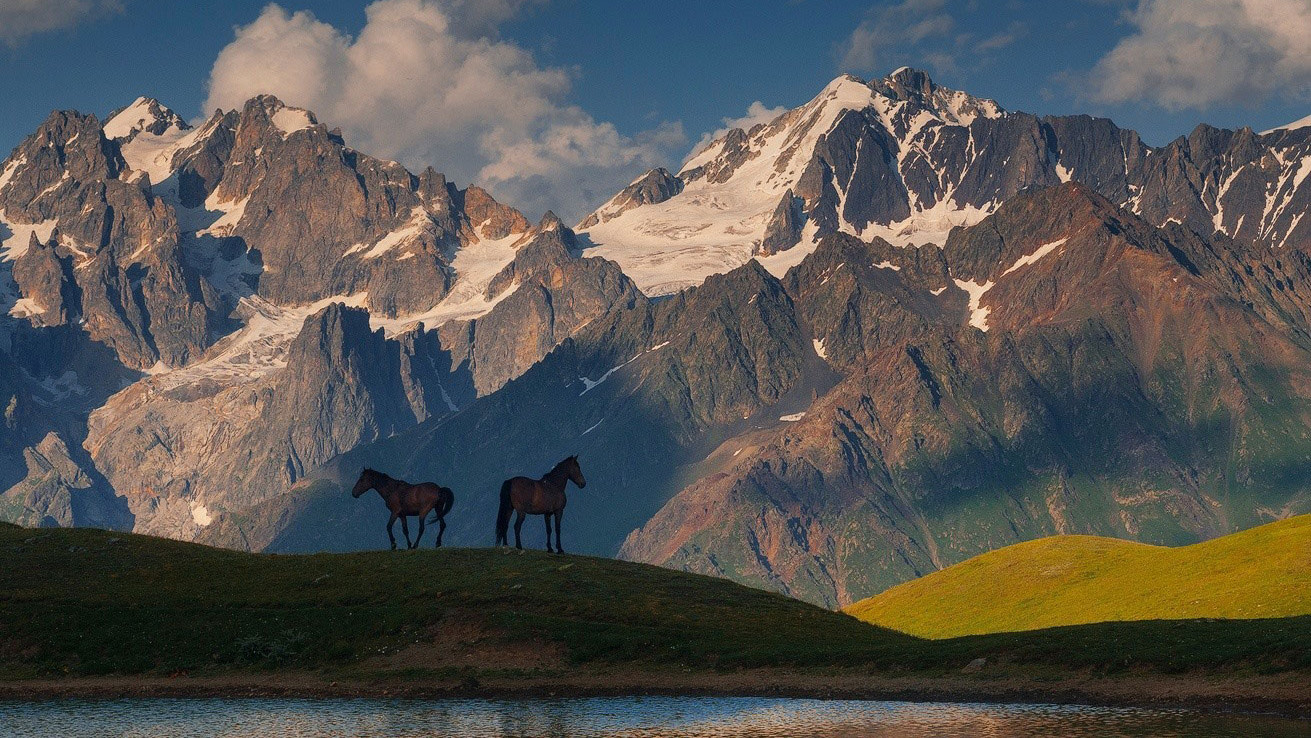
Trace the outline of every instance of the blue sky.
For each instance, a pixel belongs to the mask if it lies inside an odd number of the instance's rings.
[[[337,0],[284,0],[280,12],[261,0],[201,4],[136,0],[50,0],[44,11],[15,0],[0,0],[0,60],[0,148],[11,149],[56,107],[103,114],[141,95],[155,96],[188,118],[265,85],[284,87],[273,92],[315,109],[328,124],[341,124],[361,148],[414,165],[428,162],[456,178],[485,178],[527,207],[552,205],[552,198],[524,195],[548,187],[577,191],[555,207],[578,211],[653,162],[675,166],[697,140],[758,101],[768,108],[801,104],[841,71],[878,77],[903,64],[928,69],[938,83],[996,99],[1005,107],[1043,114],[1090,113],[1138,130],[1149,143],[1162,144],[1203,121],[1222,127],[1268,128],[1311,114],[1311,63],[1301,59],[1311,38],[1306,0],[1275,0],[1289,15],[1270,19],[1247,9],[1255,0],[1004,0],[1000,1],[908,0],[892,3],[785,0],[752,2],[569,0],[383,0],[371,43],[362,43],[366,3]],[[413,42],[426,48],[410,83],[383,101],[359,99],[389,79],[370,58],[421,13],[431,32]],[[299,32],[321,53],[315,75],[353,77],[342,92],[311,94],[274,72],[297,55]],[[457,73],[471,74],[490,58],[500,77],[488,84],[495,100],[473,101],[451,89],[428,101],[415,101]],[[382,113],[369,119],[366,109],[392,110],[393,119],[434,119],[432,127],[410,122],[398,133]],[[531,111],[490,138],[484,131],[507,111]],[[454,99],[467,115],[454,120],[431,111]],[[226,64],[216,70],[216,61],[232,43]],[[528,174],[507,171],[525,160]]]

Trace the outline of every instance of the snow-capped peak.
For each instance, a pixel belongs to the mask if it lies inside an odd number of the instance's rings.
[[[842,74],[832,80],[811,103],[830,100],[846,109],[860,110],[871,104],[873,91],[867,82],[851,74]]]
[[[943,128],[970,126],[975,120],[1006,115],[995,102],[938,86],[923,72],[905,66],[882,79],[867,81],[846,73],[831,80],[813,99],[764,123],[729,130],[693,155],[678,173],[648,187],[639,179],[579,225],[591,253],[617,261],[646,293],[656,295],[677,291],[758,257],[768,269],[781,273],[815,247],[818,236],[837,230],[864,238],[880,236],[898,245],[943,241],[951,227],[977,222],[992,208],[987,202],[964,205],[951,200],[965,168],[958,168],[933,183],[905,174],[912,168],[941,167],[935,147],[965,147],[969,136],[943,136]],[[868,204],[868,189],[877,178],[881,189],[910,180],[917,188],[901,194],[907,204],[899,208]],[[795,205],[787,200],[801,201],[799,216],[785,217]],[[951,154],[974,157],[972,149]],[[878,160],[869,157],[880,149],[884,152]],[[834,146],[847,152],[835,156]]]
[[[753,159],[768,149],[777,155],[781,153],[793,160],[801,157],[794,156],[799,150],[794,144],[807,139],[811,143],[801,155],[807,155],[818,137],[829,130],[844,112],[864,110],[875,104],[877,94],[866,82],[850,74],[843,74],[833,79],[811,100],[800,107],[786,112],[763,126],[755,126],[749,131],[734,129],[712,142],[686,162],[679,173],[680,178],[693,180],[703,175],[713,180],[719,176],[728,160],[741,158],[743,149],[755,150],[747,157]],[[748,142],[748,134],[754,134]]]
[[[156,135],[161,135],[172,129],[187,130],[191,127],[172,110],[152,98],[138,97],[132,104],[112,114],[103,127],[105,137],[109,139],[129,139],[143,131]]]
[[[1305,117],[1293,122],[1264,131],[1260,135],[1266,135],[1283,130],[1294,130],[1307,127],[1311,127],[1311,114]]]
[[[252,106],[262,109],[265,116],[281,134],[284,139],[297,131],[312,127],[320,123],[311,111],[301,108],[288,105],[276,97],[268,94],[259,96],[247,102],[248,108]]]
[[[872,87],[894,102],[912,101],[944,123],[967,126],[979,117],[996,118],[1003,116],[1005,112],[994,100],[972,96],[966,93],[937,85],[926,72],[908,67],[901,67],[882,80],[870,83]]]

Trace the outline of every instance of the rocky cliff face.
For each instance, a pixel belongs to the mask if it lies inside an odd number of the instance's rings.
[[[645,299],[612,263],[574,257],[565,246],[573,235],[549,217],[525,236],[512,261],[485,287],[494,304],[484,316],[428,330],[423,324],[387,323],[374,328],[368,310],[334,302],[305,316],[297,327],[288,325],[307,309],[282,309],[249,317],[246,328],[218,344],[206,360],[179,371],[148,378],[117,394],[92,416],[88,444],[98,468],[130,502],[138,530],[258,550],[270,545],[295,507],[285,497],[305,476],[349,450],[451,414],[523,372],[569,335],[620,305],[634,306]],[[295,331],[286,339],[268,334],[289,328]],[[251,362],[267,362],[253,380]],[[265,355],[276,346],[285,346],[285,353]]]
[[[622,556],[761,583],[834,606],[1013,541],[1058,533],[1088,533],[1174,544],[1198,540],[1311,506],[1304,473],[1296,471],[1308,412],[1305,334],[1267,319],[1278,311],[1260,289],[1202,273],[1192,261],[1205,240],[1154,228],[1083,187],[1068,185],[1018,197],[974,227],[955,232],[943,250],[869,268],[881,255],[842,235],[832,236],[788,279],[803,312],[831,328],[816,341],[847,377],[792,424],[783,424],[734,461],[731,470],[691,483],[623,544]],[[1297,276],[1282,291],[1306,295],[1308,283]]]
[[[79,321],[90,339],[112,347],[124,365],[142,370],[158,362],[180,366],[213,342],[216,298],[178,258],[178,232],[175,212],[140,183],[124,181],[126,166],[115,143],[106,139],[96,117],[56,112],[6,160],[0,179],[0,220],[3,224],[5,256],[16,263],[18,287],[14,301],[23,300],[25,311],[49,326]],[[30,259],[22,258],[33,244],[38,248]]]
[[[464,409],[346,454],[308,482],[276,550],[336,549],[375,545],[381,529],[358,523],[377,500],[358,505],[340,492],[366,464],[377,464],[411,480],[436,480],[455,489],[468,513],[452,519],[448,537],[459,546],[490,542],[500,481],[516,474],[541,475],[571,450],[580,455],[588,483],[587,490],[572,492],[564,532],[567,549],[611,553],[627,531],[645,521],[724,436],[773,422],[768,407],[801,408],[834,381],[807,342],[793,302],[779,281],[754,262],[669,300],[652,302],[638,297],[593,320],[522,375]]]

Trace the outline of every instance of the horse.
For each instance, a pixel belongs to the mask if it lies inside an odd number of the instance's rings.
[[[565,490],[569,481],[573,481],[581,490],[586,484],[576,455],[563,460],[538,480],[520,476],[506,480],[501,486],[499,510],[496,525],[496,544],[508,545],[508,526],[511,512],[518,512],[514,527],[517,548],[522,549],[520,534],[525,515],[544,515],[548,550],[564,554],[560,536],[561,519],[566,503]],[[551,548],[551,524],[554,515],[556,549]]]
[[[393,528],[397,518],[401,519],[403,532],[409,549],[417,548],[424,533],[425,518],[430,511],[436,514],[434,521],[440,524],[435,547],[440,547],[446,526],[444,518],[453,506],[453,493],[451,489],[429,482],[414,484],[392,478],[386,474],[372,469],[364,468],[352,491],[353,497],[357,498],[374,488],[392,513],[386,527],[392,550],[398,549],[393,533]],[[419,527],[416,539],[411,543],[408,531],[407,516],[418,515]]]

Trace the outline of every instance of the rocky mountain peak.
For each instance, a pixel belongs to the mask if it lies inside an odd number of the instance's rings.
[[[930,95],[936,86],[927,72],[907,66],[903,66],[895,70],[884,78],[884,83],[893,88],[908,91],[914,91],[920,95],[925,96]]]
[[[381,330],[375,331],[371,328],[368,310],[348,306],[340,302],[333,302],[321,311],[306,318],[302,330],[291,346],[289,353],[289,363],[302,364],[320,357],[326,357],[331,361],[339,361],[351,350],[382,340]]]
[[[289,106],[275,96],[268,94],[262,94],[247,101],[241,110],[239,126],[247,126],[259,129],[268,128],[278,132],[283,139],[298,131],[311,128],[319,125],[317,118],[311,111],[301,108]]]
[[[475,185],[471,185],[464,190],[452,190],[452,196],[457,207],[463,210],[475,230],[482,238],[494,240],[506,238],[513,234],[526,232],[530,226],[529,222],[518,210],[498,202],[484,189]]]
[[[552,210],[547,210],[543,215],[535,229],[540,232],[563,230],[568,230],[558,216]]]
[[[610,200],[580,222],[579,229],[586,229],[618,216],[630,209],[644,205],[663,202],[683,191],[684,181],[661,166],[660,168],[650,170],[632,182]]]
[[[19,145],[0,174],[0,210],[7,210],[12,216],[17,208],[24,207],[45,195],[52,194],[61,180],[81,181],[116,178],[123,167],[123,161],[114,148],[101,134],[101,125],[96,116],[72,111],[53,111],[36,131]]]
[[[171,129],[185,131],[191,128],[179,115],[153,98],[139,96],[132,104],[111,113],[104,126],[104,134],[106,138],[123,142],[129,141],[143,132],[158,136],[164,134]]]
[[[905,101],[925,110],[944,122],[956,125],[968,125],[977,117],[996,118],[1005,112],[994,100],[972,96],[967,93],[943,87],[935,83],[927,72],[909,67],[902,67],[881,80],[872,82],[871,86],[881,94],[895,103]]]

